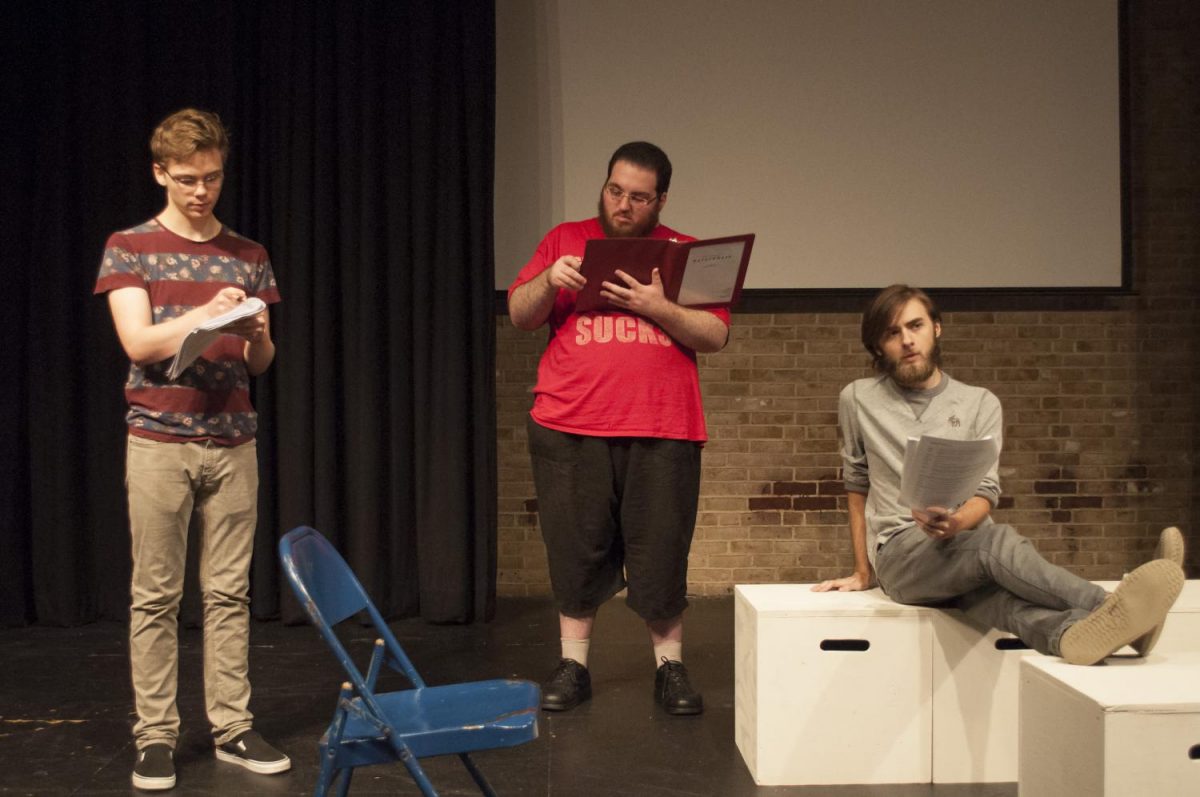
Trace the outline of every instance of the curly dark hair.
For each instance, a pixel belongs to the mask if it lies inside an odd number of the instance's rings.
[[[655,145],[644,141],[635,141],[624,144],[615,151],[610,159],[608,167],[608,176],[611,177],[614,165],[619,161],[625,161],[641,168],[655,172],[656,176],[656,194],[661,195],[669,190],[672,174],[672,165],[665,152]]]

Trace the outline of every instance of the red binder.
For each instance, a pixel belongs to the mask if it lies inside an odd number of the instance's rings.
[[[738,301],[744,282],[755,234],[747,234],[685,242],[648,238],[608,238],[588,240],[580,272],[588,281],[577,296],[575,310],[579,312],[613,309],[600,293],[604,281],[623,284],[614,271],[620,269],[644,284],[650,284],[652,270],[658,267],[666,297],[684,306],[708,307],[731,306]]]

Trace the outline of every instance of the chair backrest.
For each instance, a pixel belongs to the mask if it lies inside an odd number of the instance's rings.
[[[354,574],[340,554],[320,533],[309,527],[299,527],[286,534],[279,544],[280,557],[290,582],[308,611],[316,608],[326,625],[333,626],[363,610],[370,601]]]
[[[287,533],[279,542],[279,554],[287,578],[307,614],[334,651],[359,691],[366,690],[366,680],[333,630],[333,626],[361,611],[366,612],[377,634],[384,642],[391,659],[416,687],[422,687],[424,683],[349,566],[328,540],[311,527],[301,526]]]

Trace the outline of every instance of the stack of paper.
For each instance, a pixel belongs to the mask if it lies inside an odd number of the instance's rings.
[[[900,500],[903,506],[914,508],[942,507],[953,510],[973,496],[983,479],[998,459],[999,453],[997,442],[990,436],[975,440],[955,440],[925,435],[919,438],[909,438],[907,442],[901,484]]]
[[[210,319],[192,329],[184,340],[179,351],[172,361],[167,373],[168,379],[175,380],[210,345],[221,335],[222,329],[240,320],[254,316],[266,309],[266,303],[255,297],[251,297],[228,312]]]

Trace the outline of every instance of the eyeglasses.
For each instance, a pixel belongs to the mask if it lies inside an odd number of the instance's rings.
[[[605,186],[604,191],[613,202],[619,204],[623,199],[628,198],[632,206],[636,208],[642,208],[659,198],[659,194],[629,193],[614,184],[609,184]]]
[[[159,164],[160,170],[178,185],[186,190],[190,192],[194,192],[202,182],[207,189],[221,184],[224,178],[223,170],[206,175],[201,178],[190,175],[186,175],[179,177],[172,175],[163,164]]]

